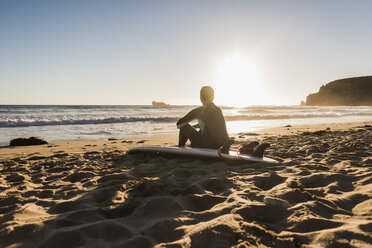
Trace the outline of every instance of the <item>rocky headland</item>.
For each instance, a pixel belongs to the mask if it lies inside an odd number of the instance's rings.
[[[318,93],[311,94],[307,96],[306,103],[300,105],[321,106],[372,106],[372,76],[365,76],[363,77],[357,77],[341,79],[331,82],[325,85],[321,86]]]

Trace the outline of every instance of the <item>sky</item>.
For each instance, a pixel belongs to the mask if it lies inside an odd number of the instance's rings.
[[[149,104],[153,101],[164,101],[171,104],[199,104],[199,91],[201,86],[210,84],[215,90],[215,102],[220,105],[231,106],[270,105],[297,105],[309,94],[317,92],[320,86],[336,79],[372,75],[372,0],[343,0],[245,1],[228,0],[224,1],[168,0],[146,1],[76,0],[72,1],[0,0],[0,104]]]

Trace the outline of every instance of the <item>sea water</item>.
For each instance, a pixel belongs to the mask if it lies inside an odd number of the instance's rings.
[[[44,139],[50,142],[80,140],[86,140],[116,138],[117,139],[156,136],[176,135],[178,131],[175,122],[196,106],[172,106],[162,107],[131,105],[121,105],[109,106],[105,105],[89,106],[62,106],[20,105],[0,105],[0,146],[8,145],[10,140],[14,138],[36,136]],[[372,107],[364,106],[352,107],[346,106],[328,107],[298,106],[253,106],[244,108],[221,107],[227,123],[228,133],[251,132],[263,128],[287,125],[333,123],[368,121],[372,121]]]

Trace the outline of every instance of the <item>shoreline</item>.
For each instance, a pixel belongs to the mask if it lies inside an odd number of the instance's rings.
[[[0,146],[7,146],[10,140],[21,137],[27,137],[36,136],[49,142],[54,143],[84,140],[98,140],[112,138],[124,139],[145,138],[177,135],[178,131],[175,124],[178,119],[190,110],[190,106],[178,106],[171,110],[167,108],[156,108],[149,112],[149,106],[115,106],[109,107],[100,105],[93,107],[65,107],[61,106],[40,108],[27,108],[26,106],[18,108],[5,108],[1,109],[0,117],[1,121],[0,126]],[[362,106],[314,107],[308,108],[301,106],[287,105],[283,106],[258,106],[242,108],[236,108],[223,110],[227,125],[228,133],[236,133],[249,131],[254,132],[263,128],[269,128],[278,126],[327,123],[343,123],[367,121],[372,121],[372,108]]]
[[[9,159],[13,156],[26,156],[30,154],[37,155],[50,156],[62,149],[70,153],[81,153],[99,150],[120,150],[124,152],[133,147],[142,145],[151,146],[155,145],[172,146],[177,145],[178,139],[178,135],[169,135],[163,136],[142,137],[125,139],[109,140],[77,140],[62,142],[53,142],[45,145],[27,146],[0,146],[0,159]],[[295,135],[305,131],[312,132],[328,128],[332,131],[343,131],[360,126],[371,125],[372,122],[366,121],[362,122],[339,123],[325,124],[303,125],[284,126],[260,129],[254,132],[249,132],[229,134],[238,142],[243,142],[251,139],[260,140],[270,136],[291,135]]]

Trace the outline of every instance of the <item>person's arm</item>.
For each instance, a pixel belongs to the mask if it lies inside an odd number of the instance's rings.
[[[201,111],[201,107],[197,108],[192,110],[186,115],[182,118],[177,121],[177,128],[179,129],[181,128],[193,120],[196,119],[200,112]]]

